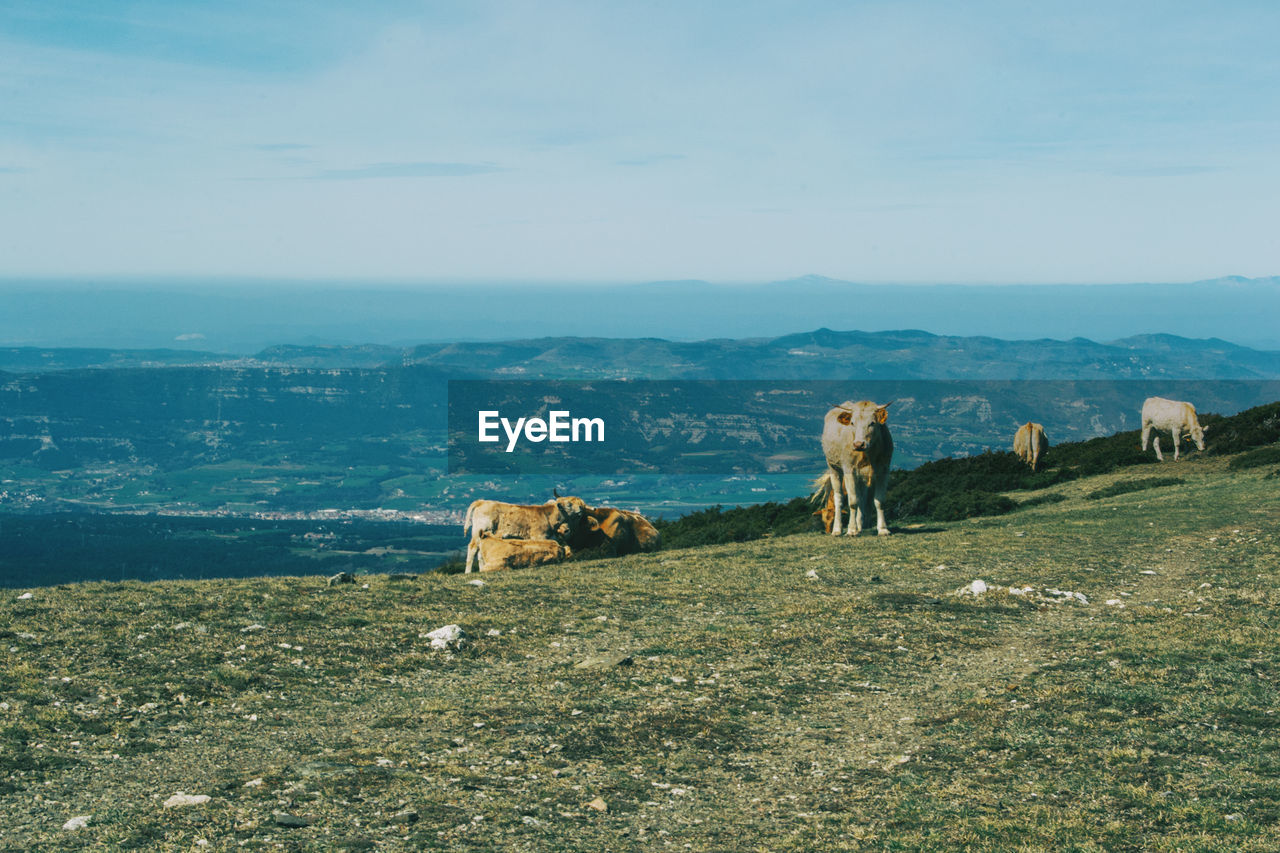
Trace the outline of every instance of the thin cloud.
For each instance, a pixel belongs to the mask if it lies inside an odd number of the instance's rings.
[[[1113,173],[1117,176],[1124,177],[1178,177],[1204,174],[1219,171],[1213,167],[1192,165],[1186,166],[1177,166],[1138,168],[1118,170]]]
[[[12,167],[0,166],[0,174],[14,174],[23,173],[29,171],[28,169],[20,167]]]
[[[685,155],[677,154],[658,154],[645,157],[633,159],[615,161],[615,165],[623,166],[636,167],[648,166],[666,162],[682,160],[685,159]]]
[[[309,144],[293,143],[265,143],[251,146],[254,150],[269,152],[280,152],[305,150],[315,147]]]
[[[491,164],[412,162],[408,163],[379,163],[359,168],[323,170],[310,177],[316,180],[355,180],[395,178],[461,177],[505,171],[502,167]]]

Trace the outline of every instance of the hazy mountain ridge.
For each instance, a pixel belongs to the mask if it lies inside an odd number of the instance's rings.
[[[390,286],[374,282],[178,281],[141,285],[124,282],[0,281],[0,346],[196,349],[244,356],[281,344],[412,346],[427,341],[535,339],[543,335],[637,339],[657,335],[674,340],[775,337],[780,329],[809,329],[821,326],[886,330],[921,327],[953,336],[985,335],[1003,339],[1118,339],[1163,331],[1194,339],[1227,335],[1240,345],[1280,349],[1274,318],[1280,315],[1280,278],[1223,278],[1189,283],[1068,285],[869,284],[812,276],[766,283],[656,282],[638,284],[477,282]]]
[[[460,378],[814,379],[921,379],[1141,379],[1145,378],[1260,379],[1280,378],[1280,351],[1254,349],[1217,338],[1193,339],[1167,334],[1136,335],[1104,343],[1083,338],[1007,340],[986,336],[938,335],[919,330],[869,332],[822,329],[770,338],[716,339],[688,342],[659,338],[551,337],[492,342],[457,342],[400,347],[381,345],[277,345],[247,357],[196,351],[27,348],[0,348],[0,371],[31,373],[69,369],[221,366],[228,368],[376,369],[418,365]]]

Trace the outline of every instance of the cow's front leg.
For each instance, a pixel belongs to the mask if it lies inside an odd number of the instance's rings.
[[[1171,437],[1174,449],[1174,462],[1178,461],[1179,456],[1181,436],[1180,431],[1175,431]]]
[[[857,536],[861,530],[861,498],[859,484],[854,471],[850,466],[843,469],[845,489],[850,502],[849,525],[845,532],[846,536]]]

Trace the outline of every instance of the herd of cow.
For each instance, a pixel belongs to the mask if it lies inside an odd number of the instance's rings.
[[[579,497],[560,497],[553,489],[554,499],[542,505],[517,505],[482,499],[469,505],[463,529],[470,532],[465,571],[488,571],[525,567],[564,560],[576,549],[603,548],[614,555],[653,551],[660,547],[660,533],[639,513],[608,507],[589,508]],[[889,404],[847,401],[827,411],[821,441],[828,468],[814,482],[813,501],[823,507],[818,511],[829,534],[857,536],[865,526],[868,497],[874,503],[877,535],[890,535],[883,510],[894,444],[887,424]],[[1190,403],[1153,397],[1146,399],[1141,411],[1142,449],[1146,451],[1153,437],[1156,457],[1163,462],[1159,432],[1170,432],[1176,461],[1182,437],[1187,436],[1203,451],[1205,428],[1199,424],[1196,410]],[[1036,471],[1049,444],[1041,423],[1028,422],[1016,430],[1013,447],[1017,456]]]

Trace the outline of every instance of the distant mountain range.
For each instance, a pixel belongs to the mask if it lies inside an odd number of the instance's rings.
[[[918,331],[871,332],[819,330],[784,337],[695,341],[567,337],[411,346],[276,346],[242,358],[200,351],[18,348],[0,349],[0,507],[29,512],[64,505],[180,511],[305,512],[328,508],[457,514],[475,495],[541,501],[554,483],[634,505],[693,507],[794,495],[822,464],[816,438],[825,408],[843,399],[894,398],[895,464],[906,468],[931,458],[1007,447],[1017,423],[1041,418],[1056,442],[1132,429],[1143,395],[1157,394],[1196,401],[1202,410],[1228,414],[1280,398],[1280,352],[1256,350],[1222,341],[1149,334],[1100,344],[1086,339],[1005,341],[993,338],[941,336]],[[623,444],[600,448],[596,459],[510,468],[542,479],[444,477],[450,379],[628,380],[589,400],[593,413],[628,428],[609,432]],[[538,414],[557,401],[555,391],[515,388],[503,393],[522,414]],[[730,380],[675,394],[639,380]],[[629,473],[663,475],[675,472],[726,475],[645,482]],[[790,480],[752,479],[763,473]]]
[[[452,378],[812,379],[1267,379],[1280,378],[1280,351],[1257,350],[1218,339],[1189,339],[1167,334],[1140,335],[1105,343],[1079,338],[1068,340],[1003,340],[986,337],[941,336],[915,330],[879,332],[821,330],[766,339],[728,339],[681,342],[657,338],[631,339],[558,337],[510,341],[387,346],[278,345],[249,356],[235,357],[205,351],[80,349],[21,347],[0,348],[0,371],[31,373],[84,369],[179,367],[349,369],[380,369],[420,366]]]
[[[678,342],[717,338],[775,338],[782,333],[820,327],[883,330],[919,328],[944,336],[987,336],[1007,340],[1086,338],[1107,341],[1160,333],[1198,339],[1221,338],[1252,347],[1280,350],[1280,278],[1225,278],[1177,284],[1027,285],[869,284],[806,276],[785,281],[743,284],[683,281],[630,284],[468,283],[391,286],[374,283],[298,283],[231,281],[180,282],[0,281],[0,347],[90,347],[134,350],[164,348],[246,356],[279,344],[374,345],[367,357],[377,359],[379,346],[401,347],[436,341],[505,341],[545,337],[661,338]]]

